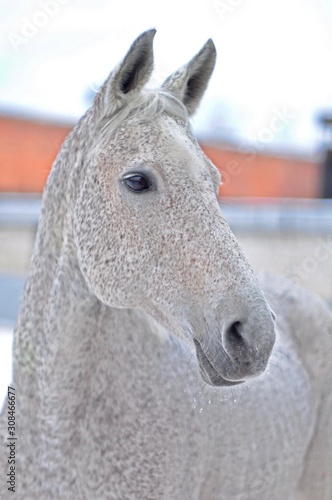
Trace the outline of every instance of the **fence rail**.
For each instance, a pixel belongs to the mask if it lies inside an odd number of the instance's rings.
[[[235,231],[255,232],[259,231],[266,232],[294,232],[319,234],[332,232],[332,199],[307,199],[239,198],[226,198],[220,201],[221,209],[231,227]],[[41,196],[32,194],[0,194],[0,226],[37,226],[41,205]]]

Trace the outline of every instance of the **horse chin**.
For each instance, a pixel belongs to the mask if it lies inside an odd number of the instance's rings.
[[[216,371],[207,357],[204,352],[200,344],[197,340],[194,340],[196,350],[196,354],[199,366],[200,373],[204,381],[208,384],[212,386],[231,386],[238,385],[245,382],[243,380],[235,381],[228,380],[223,377]]]

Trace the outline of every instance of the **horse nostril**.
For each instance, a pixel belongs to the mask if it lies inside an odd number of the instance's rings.
[[[232,338],[229,340],[233,340],[239,342],[239,343],[244,341],[243,340],[241,333],[241,327],[242,325],[240,321],[236,321],[229,326],[228,332],[225,333]]]
[[[235,353],[239,354],[240,352],[243,353],[247,348],[246,343],[243,337],[243,333],[244,325],[239,321],[235,321],[226,329],[224,337],[224,346],[227,353],[232,357]]]

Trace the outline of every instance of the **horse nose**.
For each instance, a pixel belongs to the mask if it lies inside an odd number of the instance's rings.
[[[266,316],[265,321],[257,322],[254,314],[245,319],[231,321],[222,333],[222,342],[225,352],[233,363],[240,364],[250,370],[249,365],[252,366],[253,372],[261,371],[257,365],[261,365],[262,372],[264,369],[275,339],[274,324],[274,319],[271,313]]]

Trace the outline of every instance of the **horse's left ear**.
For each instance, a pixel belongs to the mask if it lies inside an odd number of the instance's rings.
[[[167,90],[182,101],[188,111],[189,115],[194,114],[205,91],[214,68],[216,59],[216,50],[213,42],[210,38],[202,48],[189,62],[167,78],[163,84],[162,89]]]
[[[133,43],[122,61],[111,73],[99,91],[95,98],[94,107],[99,116],[110,116],[123,106],[133,90],[139,91],[150,78],[153,68],[153,41],[156,30],[152,29],[142,33]]]

